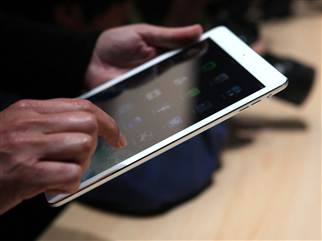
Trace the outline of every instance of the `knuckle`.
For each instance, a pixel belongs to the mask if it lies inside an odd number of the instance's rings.
[[[85,133],[93,134],[94,133],[98,132],[99,124],[98,126],[98,121],[95,115],[89,112],[83,111],[78,111],[80,112],[73,113],[70,117],[71,120],[77,120],[77,125],[79,125]]]
[[[78,191],[79,186],[80,185],[75,184],[67,186],[65,192],[70,194],[74,193]]]
[[[97,132],[98,128],[98,123],[96,117],[92,114],[86,113],[84,116],[84,120],[86,124],[86,129],[91,133]]]
[[[78,100],[79,105],[86,111],[90,111],[91,113],[93,106],[93,105],[89,100],[83,99],[82,100]]]
[[[82,170],[80,166],[76,164],[72,164],[74,165],[66,165],[62,171],[66,173],[68,173],[67,183],[71,183],[78,182],[80,179],[82,174]]]
[[[28,107],[32,105],[33,102],[34,104],[34,101],[32,100],[24,99],[26,100],[21,100],[17,101],[14,105],[13,103],[13,107],[20,109],[28,108]]]
[[[68,167],[66,167],[66,173],[67,171],[69,175],[68,178],[64,184],[68,192],[73,192],[77,191],[78,187],[79,187],[82,174],[82,169],[81,167],[77,165],[73,165],[72,168]]]
[[[11,149],[16,150],[21,150],[27,147],[31,147],[36,148],[41,147],[41,146],[43,143],[43,139],[39,136],[31,135],[27,135],[16,132],[7,132],[5,138],[7,144],[6,146]]]
[[[84,171],[89,165],[90,159],[96,148],[97,144],[97,139],[96,137],[88,136],[87,135],[86,140],[83,141],[82,145],[81,152],[78,153],[77,157],[77,161],[78,163]]]
[[[70,183],[73,184],[77,185],[77,187],[80,182],[82,174],[82,170],[80,167],[79,170],[74,172],[75,173],[71,174],[71,176]]]
[[[20,136],[15,132],[8,132],[10,133],[6,133],[5,138],[7,144],[6,146],[11,149],[11,148],[15,149],[21,147],[24,141],[22,137]]]
[[[95,137],[94,139],[92,136],[88,135],[84,135],[83,139],[82,140],[82,145],[83,153],[84,151],[85,155],[88,155],[88,153],[91,153],[95,147],[96,143]]]
[[[84,170],[85,172],[86,168],[87,170],[90,165],[90,157],[88,157],[85,159],[84,160],[82,164],[83,172]]]
[[[12,125],[13,125],[15,129],[23,130],[27,130],[34,126],[39,126],[41,124],[42,120],[36,117],[29,117],[27,118],[16,118],[16,119],[12,121]]]
[[[76,161],[77,163],[80,167],[83,173],[86,169],[87,169],[89,165],[88,166],[89,162],[89,155],[86,156],[84,155],[78,158],[80,159]]]
[[[30,124],[29,120],[25,119],[17,118],[19,119],[16,119],[12,121],[12,125],[17,129],[19,129],[24,128]]]

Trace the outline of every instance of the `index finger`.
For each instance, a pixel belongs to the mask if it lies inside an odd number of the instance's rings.
[[[98,133],[111,145],[118,148],[126,146],[126,140],[120,131],[114,119],[98,107],[91,102],[87,100],[83,99],[70,99],[58,98],[60,99],[42,100],[43,101],[35,100],[25,100],[19,103],[18,108],[26,108],[31,109],[41,114],[51,114],[69,112],[80,111],[84,111],[92,113],[95,117],[97,121],[98,125]]]
[[[124,147],[128,144],[125,138],[121,133],[114,119],[98,107],[90,102],[89,101],[90,104],[92,113],[97,117],[98,124],[99,130],[99,135],[105,139],[108,143],[114,146],[119,148]]]

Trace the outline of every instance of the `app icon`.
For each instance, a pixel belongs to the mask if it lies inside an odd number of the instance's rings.
[[[133,107],[133,105],[129,103],[127,104],[125,104],[119,107],[118,112],[120,115],[123,115],[129,112],[130,112]]]
[[[160,97],[162,93],[161,90],[157,89],[155,89],[151,91],[145,95],[146,99],[149,101],[151,101],[159,97],[159,95]]]
[[[146,131],[142,133],[138,136],[138,141],[142,143],[143,142],[145,142],[151,140],[153,138],[153,134],[149,131]]]
[[[237,85],[232,87],[232,91],[237,94],[241,93],[242,91],[241,87]]]
[[[179,116],[174,117],[176,118],[171,119],[168,123],[168,127],[173,128],[177,127],[178,126],[183,123],[183,121],[181,117]]]
[[[225,92],[226,94],[226,96],[231,97],[232,97],[236,94],[235,93],[234,91],[230,89],[231,90],[229,90]]]
[[[169,105],[165,105],[161,107],[155,110],[154,109],[154,113],[158,114],[169,110],[171,109],[171,106]]]
[[[188,96],[190,97],[194,97],[198,96],[201,92],[199,88],[193,88],[188,91]]]
[[[128,128],[131,129],[135,128],[140,125],[143,121],[143,119],[141,117],[137,116],[133,118],[129,124],[128,122]]]
[[[215,69],[217,65],[216,64],[214,61],[209,61],[211,62],[208,62],[203,65],[202,66],[201,68],[203,72],[207,72],[211,71]]]
[[[225,92],[225,95],[228,97],[232,97],[236,95],[241,93],[242,92],[242,88],[240,86],[236,85],[234,86],[230,89]]]
[[[187,81],[188,77],[186,76],[182,76],[184,77],[180,77],[176,79],[173,81],[176,86],[178,86],[182,85]]]
[[[223,73],[217,76],[212,80],[210,82],[210,86],[212,86],[224,83],[226,81],[230,78],[229,77],[227,74]]]
[[[209,101],[204,101],[206,102],[202,102],[197,105],[196,106],[195,108],[196,112],[200,114],[205,112],[209,110],[213,107],[213,104]]]

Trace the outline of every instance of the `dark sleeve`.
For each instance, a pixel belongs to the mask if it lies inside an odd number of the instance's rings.
[[[85,71],[90,60],[99,33],[78,33],[69,31],[53,26],[30,22],[19,19],[12,18],[0,13],[0,60],[1,64],[0,87],[0,91],[5,92],[13,92],[27,98],[77,97],[83,87]]]

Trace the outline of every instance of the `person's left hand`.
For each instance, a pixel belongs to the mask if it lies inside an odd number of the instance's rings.
[[[171,49],[181,47],[194,42],[199,39],[203,31],[201,25],[196,25],[178,28],[173,28],[159,27],[146,24],[136,24],[104,31],[98,38],[91,60],[86,73],[86,83],[89,88],[93,88],[101,84],[118,76],[156,56],[162,50]]]

